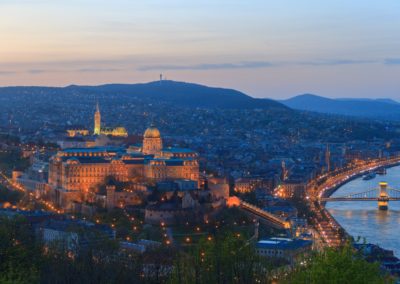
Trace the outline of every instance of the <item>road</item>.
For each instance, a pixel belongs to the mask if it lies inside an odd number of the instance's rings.
[[[58,209],[50,202],[35,198],[35,197],[34,193],[24,188],[24,186],[14,181],[10,178],[9,178],[2,172],[0,172],[0,182],[9,189],[19,191],[29,195],[29,200],[40,204],[49,211],[60,214],[64,212],[63,211],[59,209]],[[19,209],[23,209],[25,208],[21,208]]]

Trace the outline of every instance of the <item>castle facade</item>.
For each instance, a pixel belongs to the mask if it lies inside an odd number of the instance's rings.
[[[145,131],[142,144],[132,147],[107,147],[71,148],[60,151],[50,159],[48,184],[56,193],[56,198],[62,206],[71,201],[81,202],[86,201],[97,191],[99,186],[104,184],[110,176],[118,182],[146,185],[153,185],[158,182],[172,180],[187,180],[199,183],[199,174],[198,153],[189,149],[168,147],[164,147],[159,130],[152,125]],[[102,131],[98,124],[100,116],[95,116],[95,131]]]

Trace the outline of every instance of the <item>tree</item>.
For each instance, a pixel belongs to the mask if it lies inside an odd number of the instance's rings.
[[[196,245],[191,246],[187,252],[181,252],[174,263],[174,268],[169,283],[245,283],[268,283],[269,279],[270,263],[265,259],[255,254],[253,247],[245,241],[245,239],[230,232],[222,236],[218,236],[214,239],[204,238]]]
[[[299,266],[285,279],[284,283],[315,283],[322,284],[326,283],[333,284],[358,283],[362,284],[367,283],[391,283],[390,279],[387,275],[383,275],[379,267],[379,263],[370,263],[364,260],[359,254],[355,253],[353,248],[349,244],[340,249],[336,249],[330,248],[311,257],[305,267]]]
[[[0,218],[0,283],[37,283],[39,278],[39,267],[38,263],[40,263],[40,247],[35,244],[33,237],[30,231],[29,226],[25,219],[21,217],[22,218]]]

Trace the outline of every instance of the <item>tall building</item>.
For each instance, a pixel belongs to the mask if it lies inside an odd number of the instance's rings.
[[[96,105],[96,110],[94,116],[94,134],[96,135],[100,135],[101,131],[101,116],[98,102]]]

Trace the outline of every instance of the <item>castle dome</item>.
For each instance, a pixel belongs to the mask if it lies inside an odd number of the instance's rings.
[[[153,126],[155,125],[152,125],[148,128],[147,128],[144,134],[144,138],[161,138],[161,136],[159,130],[155,127]]]

